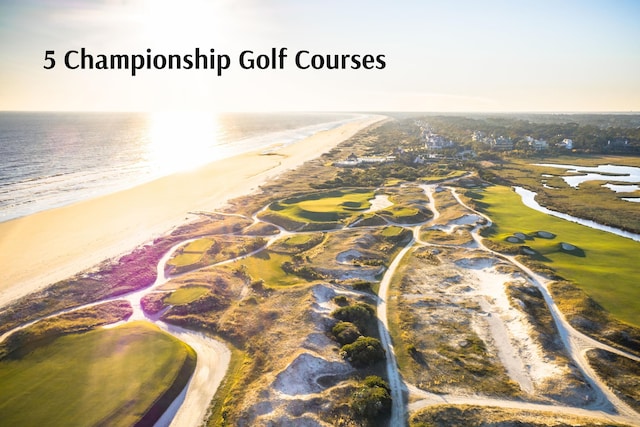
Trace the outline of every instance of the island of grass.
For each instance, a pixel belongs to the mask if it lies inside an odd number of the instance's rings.
[[[153,425],[184,387],[195,369],[196,355],[192,348],[151,324],[144,322],[133,322],[114,328],[93,330],[86,333],[66,335],[32,349],[26,354],[20,354],[19,350],[0,360],[0,410],[3,425],[45,425],[49,426],[94,425],[126,426],[137,425]]]
[[[264,219],[271,221],[288,229],[297,229],[309,223],[334,223],[352,216],[370,208],[372,204],[368,201],[375,197],[374,191],[366,189],[340,189],[330,191],[307,194],[302,196],[294,197],[272,203],[263,215]]]

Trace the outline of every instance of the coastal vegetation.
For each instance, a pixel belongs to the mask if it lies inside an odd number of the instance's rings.
[[[640,363],[604,350],[596,349],[588,352],[589,363],[611,388],[617,392],[617,394],[637,411],[640,411]]]
[[[572,425],[589,426],[600,426],[603,422],[592,418],[558,414],[553,412],[503,408],[487,406],[459,405],[442,404],[433,406],[415,413],[411,418],[409,422],[410,427],[445,427],[454,426],[477,427],[489,425],[525,425],[529,427],[539,427]],[[622,427],[627,425],[608,421],[607,426],[616,427]]]

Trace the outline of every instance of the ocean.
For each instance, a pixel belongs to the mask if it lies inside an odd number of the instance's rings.
[[[246,152],[292,144],[320,131],[334,128],[363,116],[358,114],[338,113],[289,113],[267,114],[231,113],[227,114],[199,113],[102,113],[0,112],[0,222],[24,216],[129,188],[160,177]]]

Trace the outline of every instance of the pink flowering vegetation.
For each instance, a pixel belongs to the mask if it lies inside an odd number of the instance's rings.
[[[158,239],[151,244],[142,246],[116,260],[109,260],[102,263],[90,270],[78,274],[70,278],[58,282],[40,291],[28,295],[16,301],[0,310],[0,334],[12,329],[21,324],[71,308],[122,295],[151,286],[155,282],[157,264],[163,255],[181,239],[174,237]]]
[[[155,293],[150,293],[142,297],[141,301],[141,306],[144,312],[150,315],[158,314],[165,306],[164,301],[165,297],[170,294],[167,292],[153,292]]]

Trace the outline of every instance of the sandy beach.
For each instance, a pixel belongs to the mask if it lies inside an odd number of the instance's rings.
[[[201,168],[164,177],[130,189],[63,207],[0,223],[0,264],[2,268],[2,279],[0,283],[0,307],[15,299],[88,268],[105,259],[122,254],[145,242],[166,232],[185,221],[190,211],[218,209],[232,198],[251,193],[268,180],[326,152],[362,129],[382,119],[382,116],[369,116],[331,130],[320,132],[302,141],[271,152],[279,155],[262,155],[263,150],[217,161]]]

